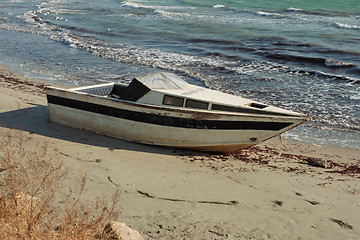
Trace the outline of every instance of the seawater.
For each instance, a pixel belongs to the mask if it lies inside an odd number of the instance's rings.
[[[0,62],[16,71],[54,81],[73,83],[80,86],[99,82],[99,80],[128,82],[135,76],[161,71],[175,72],[191,83],[242,96],[308,114],[311,121],[286,133],[284,137],[319,144],[326,144],[360,148],[360,2],[356,0],[297,1],[239,0],[216,1],[211,0],[26,0],[0,0]]]

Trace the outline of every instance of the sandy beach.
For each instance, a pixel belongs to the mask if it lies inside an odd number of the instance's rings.
[[[0,137],[13,134],[16,138],[17,130],[21,130],[27,141],[27,146],[35,148],[39,145],[47,145],[58,149],[61,158],[68,170],[66,185],[71,186],[73,178],[81,171],[87,172],[87,185],[82,199],[93,205],[94,195],[110,194],[118,188],[121,194],[118,206],[121,211],[118,221],[124,222],[141,233],[144,239],[359,239],[360,233],[360,150],[328,146],[319,146],[298,142],[286,141],[286,146],[291,153],[283,146],[277,137],[252,148],[234,154],[224,155],[215,155],[178,149],[172,149],[132,143],[50,123],[44,87],[50,83],[39,79],[24,78],[21,74],[10,72],[5,66],[0,66]],[[303,162],[312,160],[317,161],[327,161],[328,168],[315,167]]]

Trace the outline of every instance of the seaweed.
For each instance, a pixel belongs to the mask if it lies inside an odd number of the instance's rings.
[[[330,218],[330,220],[331,220],[336,223],[342,228],[350,229],[353,230],[353,227],[347,223],[343,222],[342,220]]]
[[[283,204],[283,202],[281,201],[276,200],[272,202],[281,207]]]
[[[333,173],[338,173],[342,174],[351,175],[360,174],[360,167],[357,165],[352,165],[348,166],[344,166],[345,168],[341,170],[337,170],[329,171]]]
[[[293,159],[299,163],[315,167],[328,169],[324,171],[316,171],[319,175],[327,173],[336,173],[349,176],[355,178],[360,178],[360,164],[348,165],[350,164],[335,162],[329,159],[312,157],[311,156],[299,155],[291,153],[282,153],[276,149],[266,146],[261,147],[255,146],[250,148],[241,150],[233,153],[223,154],[213,154],[209,153],[198,156],[191,154],[183,156],[184,159],[191,162],[199,162],[206,163],[206,166],[215,171],[239,171],[237,172],[258,171],[253,166],[265,167],[275,171],[278,170],[290,173],[301,174],[306,174],[311,169],[302,167],[299,165],[295,167],[278,165],[273,163],[286,161]],[[246,167],[238,164],[240,162],[248,164],[251,168]],[[333,179],[326,179],[332,181]],[[227,163],[225,164],[220,164],[221,163]]]
[[[149,194],[149,193],[141,191],[142,190],[137,190],[137,194],[138,193],[148,198],[155,199],[164,200],[174,202],[194,202],[204,204],[208,204],[223,205],[227,205],[229,206],[238,204],[238,201],[234,200],[228,202],[212,201],[199,200],[195,201],[183,199],[167,198],[163,197],[159,197],[152,195]]]
[[[308,200],[304,200],[306,201],[313,205],[317,205],[321,203],[320,202]]]

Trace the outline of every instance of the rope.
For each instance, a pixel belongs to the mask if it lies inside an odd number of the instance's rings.
[[[283,146],[288,152],[289,154],[293,156],[294,159],[302,163],[307,163],[307,162],[299,158],[295,155],[293,153],[290,149],[286,146],[285,139],[282,135],[283,134],[279,135],[280,140]]]
[[[313,159],[309,159],[305,160],[301,159],[292,153],[286,145],[284,137],[281,135],[279,135],[280,139],[281,142],[284,147],[293,157],[293,158],[301,163],[307,164],[310,165],[317,167],[327,168],[329,167],[326,159],[318,159],[320,160]]]

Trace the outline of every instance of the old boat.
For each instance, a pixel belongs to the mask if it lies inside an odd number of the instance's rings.
[[[47,87],[47,97],[51,122],[66,125],[133,142],[181,148],[186,148],[204,151],[225,152],[233,152],[257,144],[291,129],[307,120],[306,115],[257,102],[244,98],[190,84],[174,74],[161,72],[135,78],[127,85],[112,82],[89,86],[66,89]]]

